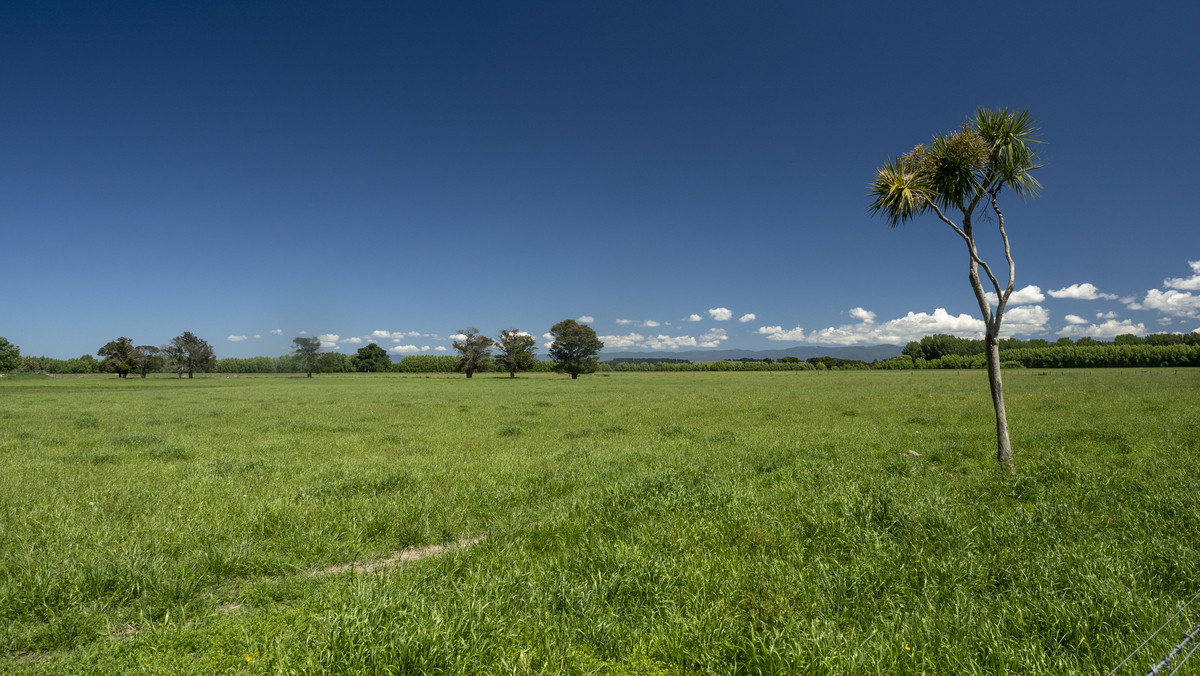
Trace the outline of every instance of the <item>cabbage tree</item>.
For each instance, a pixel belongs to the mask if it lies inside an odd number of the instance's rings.
[[[1013,459],[1004,403],[999,354],[999,334],[1006,306],[1014,288],[1015,267],[999,199],[1005,189],[1023,199],[1035,197],[1041,186],[1032,173],[1042,166],[1037,151],[1038,127],[1026,111],[992,110],[981,108],[959,130],[934,137],[928,145],[918,145],[899,158],[890,160],[878,169],[869,186],[870,210],[885,217],[892,227],[932,212],[965,242],[969,260],[969,280],[985,324],[986,363],[996,418],[998,460],[1003,468],[1013,471]],[[991,267],[979,254],[976,223],[982,221],[997,231],[1007,264],[1007,284],[1003,286]]]

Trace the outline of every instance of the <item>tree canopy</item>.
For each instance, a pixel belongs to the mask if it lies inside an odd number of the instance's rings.
[[[498,365],[510,373],[510,378],[515,378],[515,374],[519,371],[531,368],[535,361],[535,350],[536,342],[532,335],[514,328],[510,328],[501,331],[495,343],[499,351],[495,359]]]
[[[391,369],[392,361],[386,350],[375,343],[368,343],[367,345],[357,350],[354,356],[350,358],[353,369],[359,372],[385,372]]]
[[[148,372],[157,370],[161,368],[163,364],[162,350],[156,346],[144,345],[133,347],[130,356],[130,362],[133,370],[138,372],[142,378],[146,378]]]
[[[489,360],[491,356],[490,348],[493,340],[480,334],[478,329],[473,327],[458,331],[458,339],[452,345],[459,354],[456,370],[464,372],[467,378],[471,378],[475,371],[486,371],[489,365]]]
[[[604,346],[592,328],[570,319],[555,324],[550,331],[553,341],[549,349],[550,356],[556,363],[556,370],[561,373],[569,373],[574,380],[582,373],[591,373],[596,370],[598,362],[598,353]]]
[[[301,336],[293,339],[293,353],[302,364],[302,369],[306,372],[307,377],[311,378],[313,373],[319,366],[319,357],[321,349],[321,343],[319,339],[315,337],[307,337]]]
[[[134,361],[134,346],[130,339],[122,336],[105,344],[97,352],[97,356],[105,357],[100,366],[107,372],[117,374],[118,378],[126,378],[129,372],[135,368]]]
[[[0,337],[0,372],[5,372],[17,369],[21,364],[20,348],[4,337]]]
[[[169,343],[161,348],[169,363],[174,366],[180,379],[185,371],[189,378],[193,378],[196,371],[204,372],[210,369],[216,361],[212,348],[205,340],[201,339],[191,332],[186,331],[181,335],[171,339]]]

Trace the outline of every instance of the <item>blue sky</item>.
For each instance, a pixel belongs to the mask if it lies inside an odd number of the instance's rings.
[[[397,356],[446,350],[455,331],[473,325],[492,336],[510,325],[540,336],[562,318],[584,318],[612,348],[635,350],[900,343],[938,332],[981,335],[962,241],[931,216],[893,230],[867,211],[866,185],[881,162],[958,125],[978,106],[1028,108],[1043,130],[1042,197],[1029,203],[1003,201],[1020,290],[1004,333],[1024,338],[1188,331],[1200,328],[1200,235],[1192,202],[1199,184],[1200,5],[1190,2],[1005,3],[403,2],[12,2],[0,3],[0,333],[34,356],[78,357],[123,334],[140,344],[161,344],[188,330],[210,341],[220,358],[283,354],[297,335],[321,336],[329,348],[351,352],[373,339]],[[989,237],[983,257],[1000,264],[1003,256]]]

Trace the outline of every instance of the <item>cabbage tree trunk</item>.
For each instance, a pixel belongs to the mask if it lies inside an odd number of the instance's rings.
[[[1005,408],[999,351],[999,338],[988,333],[985,340],[987,369],[991,394],[996,418],[997,458],[1001,466],[1011,472],[1015,471],[1010,440]]]

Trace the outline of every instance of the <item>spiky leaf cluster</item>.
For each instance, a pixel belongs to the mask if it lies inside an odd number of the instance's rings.
[[[1011,112],[1006,109],[992,111],[982,108],[957,131],[936,136],[926,145],[918,145],[898,159],[891,159],[878,169],[869,186],[872,213],[882,213],[893,227],[922,214],[935,205],[943,210],[953,208],[967,214],[973,211],[985,195],[996,195],[1006,186],[1024,198],[1036,196],[1040,185],[1031,172],[1041,167],[1036,148],[1037,127],[1026,111]]]

